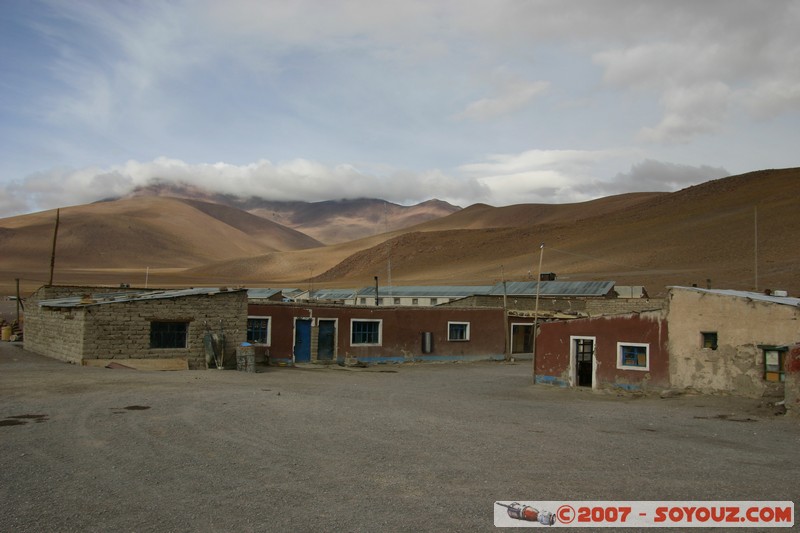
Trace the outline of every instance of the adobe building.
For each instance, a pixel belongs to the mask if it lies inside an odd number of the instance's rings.
[[[694,390],[704,393],[730,393],[755,398],[767,396],[782,397],[784,393],[786,355],[789,347],[800,340],[800,299],[753,292],[729,290],[671,287],[668,296],[668,315],[670,366],[670,380],[673,388]]]
[[[670,380],[667,324],[662,309],[645,312],[561,321],[548,322],[541,325],[536,348],[534,375],[535,382],[566,386],[586,387],[594,389],[617,388],[629,391],[641,391],[666,389],[670,387]]]
[[[665,308],[641,312],[545,323],[540,328],[535,357],[535,378],[537,383],[632,390],[672,389],[712,394],[731,394],[754,398],[769,397],[779,399],[789,392],[786,381],[790,347],[800,340],[800,299],[742,291],[702,289],[693,287],[670,287]]]
[[[220,347],[227,355],[223,366],[236,365],[235,348],[245,341],[247,314],[247,294],[245,290],[230,290],[223,288],[210,288],[175,290],[120,289],[112,292],[82,287],[43,287],[29,299],[26,311],[24,346],[26,350],[76,364],[98,366],[114,363],[134,368],[160,369],[207,368],[206,337],[212,333],[225,339]]]
[[[250,303],[248,309],[248,341],[255,345],[257,360],[280,364],[317,362],[324,363],[396,363],[418,361],[455,361],[502,360],[507,356],[506,341],[512,346],[511,355],[522,358],[531,353],[532,318],[506,318],[502,309],[484,308],[352,306],[326,304]],[[508,327],[509,339],[505,338]]]

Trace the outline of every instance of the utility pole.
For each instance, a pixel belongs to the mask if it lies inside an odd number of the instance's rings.
[[[379,291],[378,280],[378,276],[374,276],[375,286],[375,294],[376,292],[375,301],[375,305],[378,306],[380,305],[379,300]]]
[[[57,209],[55,226],[52,244],[51,258],[50,265],[50,272],[48,285],[52,286],[53,284],[55,258],[57,237],[59,225],[60,209]]]
[[[20,303],[21,305],[20,298],[20,278],[15,278],[16,286],[16,321],[19,326],[20,324]]]
[[[509,335],[509,326],[508,322],[509,315],[507,303],[507,286],[504,274],[504,268],[501,264],[501,275],[503,287],[503,307],[504,325],[503,323],[505,339],[505,354],[504,359],[508,362],[511,358],[511,349]]]
[[[758,238],[758,222],[757,205],[754,208],[754,288],[755,292],[758,292]]]
[[[540,252],[538,273],[537,280],[536,291],[533,332],[532,352],[532,373],[533,383],[535,384],[535,378],[536,374],[535,370],[536,358],[536,343],[538,323],[539,300],[540,294],[541,278],[544,243],[540,244]]]

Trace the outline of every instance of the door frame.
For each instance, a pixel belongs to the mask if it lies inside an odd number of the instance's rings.
[[[339,320],[338,318],[324,318],[318,317],[316,320],[316,325],[319,331],[322,322],[333,322],[334,331],[333,334],[333,352],[330,361],[336,362],[338,353],[338,342]],[[319,358],[320,344],[320,340],[321,336],[318,334],[317,341],[317,360],[322,360]]]
[[[308,356],[308,361],[304,360],[300,362],[311,362],[311,356],[312,352],[311,348],[312,330],[314,323],[313,318],[301,317],[295,317],[294,319],[292,353],[292,359],[294,363],[297,363],[297,356],[298,352],[297,347],[297,340],[299,331],[298,322],[301,322],[308,325],[308,340],[307,344]]]
[[[597,389],[597,338],[593,336],[570,335],[569,377],[570,387],[577,387],[577,366],[576,362],[577,354],[577,341],[582,340],[591,340],[593,349],[592,354],[592,389]]]

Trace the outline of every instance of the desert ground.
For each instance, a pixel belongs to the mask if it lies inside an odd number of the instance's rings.
[[[800,500],[796,452],[800,443],[799,419],[776,414],[758,401],[719,396],[646,397],[531,385],[530,362],[376,366],[363,369],[325,368],[265,368],[258,372],[216,371],[147,372],[73,366],[26,352],[19,344],[1,343],[0,356],[0,531],[28,532],[189,531],[493,531],[494,501],[595,500]]]

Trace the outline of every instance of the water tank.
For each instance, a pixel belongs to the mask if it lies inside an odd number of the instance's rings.
[[[778,297],[786,297],[788,296],[788,292],[785,290],[774,290],[772,293],[773,296]]]
[[[427,354],[432,353],[433,349],[433,332],[422,332],[422,353]]]

